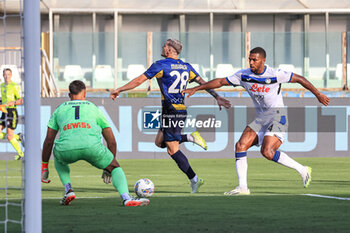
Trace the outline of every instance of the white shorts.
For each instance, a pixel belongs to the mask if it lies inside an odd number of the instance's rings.
[[[273,115],[275,116],[261,118],[263,117],[258,117],[252,122],[248,125],[251,129],[255,131],[258,136],[258,143],[257,147],[261,145],[265,136],[276,136],[283,144],[284,140],[285,134],[288,128],[288,123],[287,116],[285,115]]]

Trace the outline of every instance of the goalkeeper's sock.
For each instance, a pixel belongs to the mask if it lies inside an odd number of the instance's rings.
[[[130,193],[124,193],[120,195],[122,196],[121,197],[123,201],[126,200],[132,199],[131,198],[129,194]]]
[[[180,169],[185,173],[190,180],[196,176],[195,172],[192,169],[188,161],[188,160],[184,154],[179,150],[177,152],[172,155],[171,156],[172,159],[175,160],[175,161]]]
[[[19,156],[20,155],[22,158],[24,155],[24,154],[21,149],[21,148],[18,142],[15,138],[12,138],[10,141],[11,144],[17,152]]]
[[[117,190],[122,197],[123,199],[123,194],[125,197],[125,193],[128,194],[129,194],[128,186],[126,177],[122,168],[120,167],[116,167],[118,168],[113,169],[111,173],[112,177],[112,183],[113,185]]]
[[[0,134],[0,139],[4,139],[6,137],[6,133],[2,132]]]
[[[235,153],[236,161],[236,169],[239,186],[239,187],[247,189],[248,185],[247,184],[247,171],[248,167],[247,158],[247,152],[237,152]]]
[[[301,175],[303,171],[304,170],[304,166],[297,162],[286,154],[286,153],[280,151],[276,151],[274,156],[272,160],[287,167],[297,170]]]
[[[63,185],[66,185],[67,183],[71,183],[70,176],[70,170],[68,165],[60,162],[56,159],[54,159],[55,168],[56,168],[58,174],[61,181]]]
[[[73,192],[73,189],[71,185],[71,183],[68,183],[64,185],[65,189],[65,191],[67,194],[69,190],[72,190]]]

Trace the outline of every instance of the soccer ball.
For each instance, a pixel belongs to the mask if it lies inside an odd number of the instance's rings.
[[[154,192],[154,185],[152,181],[146,178],[145,178],[137,181],[134,187],[134,190],[137,196],[140,197],[151,197]]]

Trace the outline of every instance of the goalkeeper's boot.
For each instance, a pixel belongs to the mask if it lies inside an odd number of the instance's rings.
[[[18,133],[19,138],[19,142],[21,142],[22,146],[25,147],[24,135],[22,133]]]
[[[307,166],[306,167],[305,165],[304,170],[301,174],[301,175],[303,182],[304,187],[307,188],[309,185],[312,179],[311,178],[312,168]]]
[[[193,142],[201,147],[205,150],[207,150],[207,145],[204,139],[203,139],[198,131],[194,131],[196,132],[191,133],[191,137],[192,136],[194,141]]]
[[[123,201],[124,206],[128,207],[137,206],[145,206],[149,205],[150,202],[149,199],[143,198],[131,198]]]
[[[71,188],[64,196],[60,202],[61,205],[69,205],[71,201],[73,201],[75,198],[76,197],[75,194]]]
[[[23,152],[14,156],[14,160],[22,160],[20,159],[24,158],[24,153]]]
[[[197,182],[192,184],[191,182],[192,193],[197,193],[200,186],[202,186],[204,184],[204,180],[200,178],[199,177]]]
[[[234,189],[230,191],[224,193],[224,195],[228,196],[243,195],[250,195],[250,190],[248,188],[244,188],[237,186],[239,187],[237,187]]]

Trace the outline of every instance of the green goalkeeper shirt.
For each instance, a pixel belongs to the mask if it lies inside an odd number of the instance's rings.
[[[105,116],[97,106],[90,102],[85,100],[74,100],[65,102],[56,109],[49,120],[48,127],[60,132],[58,140],[55,140],[55,149],[59,151],[73,150],[92,147],[101,143],[102,135],[101,137],[102,129],[110,127],[110,126]]]

